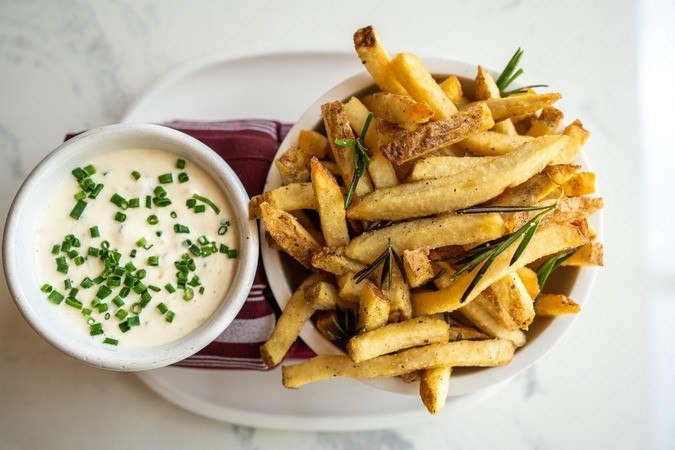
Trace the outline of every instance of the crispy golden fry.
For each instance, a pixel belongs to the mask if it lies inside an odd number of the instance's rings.
[[[472,326],[463,325],[459,324],[451,323],[450,328],[450,341],[463,340],[484,340],[492,338],[485,333]]]
[[[358,305],[362,296],[362,291],[367,284],[371,284],[371,282],[368,278],[357,283],[354,272],[335,277],[339,290],[339,296],[343,299],[355,304]]]
[[[351,240],[345,251],[346,255],[351,258],[368,263],[376,259],[387,247],[390,241],[394,251],[398,254],[402,254],[404,250],[412,250],[425,246],[430,249],[453,245],[462,245],[486,241],[500,237],[506,232],[502,218],[498,213],[462,215],[450,213],[427,218],[398,223],[379,229],[365,232]]]
[[[571,314],[575,314],[580,312],[581,306],[566,296],[561,294],[553,294],[541,293],[535,304],[535,311],[538,316],[557,316]]]
[[[370,164],[368,168],[368,172],[375,188],[389,187],[398,184],[398,179],[394,168],[391,162],[383,155],[379,149],[379,139],[375,124],[371,122],[364,140],[366,146],[370,151]],[[361,133],[370,110],[356,97],[351,97],[349,101],[345,104],[345,113],[355,133]]]
[[[446,287],[437,291],[420,292],[412,294],[412,300],[414,315],[424,315],[456,310],[470,302],[481,292],[495,281],[512,272],[544,256],[552,254],[565,249],[578,247],[588,242],[588,230],[585,224],[575,223],[559,224],[541,225],[519,258],[513,264],[509,264],[517,247],[517,244],[512,245],[501,254],[495,258],[483,277],[470,292],[464,303],[461,302],[462,296],[473,279],[475,273],[481,266],[471,271],[462,274]]]
[[[348,257],[344,255],[345,247],[326,247],[324,246],[314,252],[311,257],[311,263],[314,268],[339,276],[351,273],[356,273],[365,268],[365,264]]]
[[[440,86],[443,91],[454,104],[458,104],[461,100],[463,96],[463,91],[461,83],[458,77],[454,75],[449,75],[446,79],[439,83]]]
[[[279,318],[271,335],[266,342],[262,345],[260,349],[263,360],[268,367],[273,367],[279,364],[299,335],[301,329],[314,313],[314,308],[305,300],[305,288],[310,285],[323,279],[323,276],[318,274],[312,274],[295,290]]]
[[[521,329],[527,330],[534,319],[535,314],[533,300],[524,283],[516,272],[511,272],[491,285],[490,289],[494,294],[496,298],[506,311],[509,317],[516,326]]]
[[[525,345],[527,341],[527,337],[523,331],[518,329],[512,330],[507,329],[494,318],[483,300],[484,296],[482,292],[476,298],[476,300],[466,304],[458,310],[460,314],[472,322],[477,328],[493,338],[497,338],[512,342],[514,346],[521,347]]]
[[[358,318],[356,326],[356,330],[373,330],[383,326],[388,322],[390,307],[389,301],[381,290],[371,283],[366,283],[363,287],[359,303]]]
[[[387,121],[401,125],[416,123],[424,123],[429,121],[435,112],[425,103],[418,102],[406,95],[399,95],[386,92],[378,92],[366,96],[361,99],[363,103],[375,116]]]
[[[582,172],[574,175],[562,185],[565,195],[570,197],[587,195],[595,193],[595,187],[596,177],[594,173],[590,172]]]
[[[389,69],[389,65],[391,58],[378,35],[372,25],[356,30],[353,39],[356,52],[377,85],[383,91],[403,95],[407,93],[406,91]]]
[[[488,106],[492,114],[493,120],[497,122],[515,116],[525,114],[532,114],[541,109],[549,106],[561,98],[560,93],[548,93],[540,94],[529,93],[525,94],[513,95],[506,97],[486,99],[482,101]]]
[[[603,243],[592,241],[582,246],[571,256],[561,264],[565,266],[585,267],[594,266],[603,266],[604,262],[604,252]]]
[[[427,246],[423,246],[416,249],[403,251],[402,260],[408,283],[411,288],[419,287],[425,284],[434,277],[435,273],[429,256],[430,248]]]
[[[533,139],[533,137],[514,134],[507,134],[489,130],[474,134],[459,142],[457,145],[476,156],[496,156],[506,154],[515,150],[525,143]]]
[[[449,326],[444,320],[431,317],[417,317],[395,323],[388,324],[384,326],[362,332],[349,340],[346,347],[347,353],[353,361],[358,362],[412,347],[433,343],[449,341]]]
[[[322,165],[316,157],[313,157],[311,161],[311,175],[312,185],[318,208],[321,226],[325,240],[326,246],[342,246],[348,244],[350,239],[346,219],[346,215],[344,207],[344,198],[342,194],[341,189],[337,182],[330,172]]]
[[[389,322],[396,322],[407,319],[412,318],[412,309],[410,289],[404,278],[403,274],[399,271],[397,265],[393,264],[391,272],[391,283],[385,282],[381,289],[388,300],[390,305],[389,318]]]
[[[590,132],[586,130],[578,119],[571,124],[567,126],[563,132],[564,135],[568,136],[569,140],[567,145],[563,151],[552,161],[552,164],[570,164],[578,154],[583,146],[590,137]]]
[[[359,199],[350,205],[347,214],[351,219],[372,220],[398,220],[435,214],[456,210],[485,202],[502,193],[506,188],[520,184],[539,172],[555,158],[567,142],[566,136],[543,136],[523,144],[518,150],[496,158],[489,164],[481,165],[452,176],[403,184],[385,189],[379,189]]]
[[[489,110],[482,104],[476,104],[438,120],[420,125],[416,129],[405,134],[399,139],[382,144],[379,149],[387,158],[397,164],[403,163],[425,155],[437,149],[462,141],[474,133],[487,130],[495,124]]]
[[[465,170],[470,169],[476,166],[491,162],[494,157],[467,157],[445,156],[430,156],[417,160],[412,167],[405,181],[408,182],[446,177],[455,175]]]
[[[329,150],[329,146],[327,138],[322,134],[312,130],[300,130],[298,137],[298,148],[309,157],[315,157],[321,160],[326,158]]]
[[[333,158],[339,168],[344,185],[349,186],[354,175],[355,165],[352,147],[343,147],[335,144],[335,140],[351,140],[355,138],[354,134],[351,128],[345,112],[343,103],[339,101],[324,104],[321,107],[322,115],[326,132]],[[365,176],[359,179],[355,191],[357,195],[362,195],[373,190],[369,177]]]
[[[323,279],[320,279],[305,286],[304,291],[304,296],[306,303],[310,305],[315,310],[334,310],[339,307],[340,302],[337,287],[333,284]]]
[[[314,237],[290,214],[275,207],[266,202],[260,204],[261,215],[265,228],[277,244],[287,253],[307,268],[312,268],[311,261],[312,253],[320,249],[321,247]]]
[[[340,329],[336,326],[334,318],[335,311],[318,311],[314,320],[315,325],[317,329],[322,336],[329,341],[336,341],[340,339]]]
[[[549,134],[556,134],[561,125],[565,115],[561,111],[554,107],[549,106],[542,109],[542,110],[538,117],[532,118],[530,128],[527,133],[528,136],[536,137]]]
[[[532,300],[539,294],[540,290],[537,273],[532,268],[528,267],[522,267],[516,271],[517,275],[519,276],[529,295]]]
[[[419,102],[426,103],[434,112],[433,120],[440,120],[449,117],[458,110],[455,106],[424,66],[424,65],[416,55],[411,53],[399,53],[389,62],[389,68],[394,74],[399,82],[410,96]]]
[[[434,415],[439,414],[444,407],[449,390],[449,386],[452,369],[451,367],[438,367],[440,368],[427,369],[423,371],[420,380],[420,397],[423,403],[429,412]]]
[[[561,185],[565,183],[573,176],[577,173],[581,166],[568,164],[553,164],[546,167],[543,172],[545,174],[553,180],[556,184]]]
[[[512,360],[515,348],[509,340],[495,339],[484,341],[459,341],[433,344],[409,349],[394,354],[377,357],[358,363],[353,362],[348,355],[317,356],[301,363],[282,367],[283,385],[288,388],[298,388],[308,383],[338,377],[361,379],[397,376],[419,370],[440,367],[486,367],[504,365]]]
[[[525,182],[513,187],[509,187],[501,194],[489,202],[489,205],[496,206],[525,206],[538,204],[558,188],[558,185],[549,177],[543,173],[537,173]]]
[[[250,199],[249,206],[249,215],[251,219],[261,219],[260,204],[265,201],[276,208],[289,212],[305,209],[311,209],[316,210],[318,206],[311,183],[307,182],[301,183],[291,183],[255,196]]]
[[[487,100],[501,97],[501,93],[494,79],[489,72],[479,65],[477,67],[477,72],[474,83],[474,93],[476,100]]]
[[[299,183],[309,181],[309,158],[299,147],[290,147],[278,158],[274,162],[274,163],[282,178],[282,184]]]

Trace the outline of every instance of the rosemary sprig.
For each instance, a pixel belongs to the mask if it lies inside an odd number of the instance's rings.
[[[495,259],[518,240],[522,237],[521,241],[513,255],[510,261],[510,265],[514,264],[519,258],[529,244],[544,216],[555,208],[555,205],[544,207],[538,207],[542,211],[513,233],[506,235],[502,237],[485,243],[471,249],[451,259],[453,265],[461,265],[460,269],[452,275],[451,281],[459,277],[462,273],[471,271],[480,264],[483,263],[468,286],[460,299],[460,303],[465,302],[469,295],[485,274]]]
[[[497,86],[502,96],[508,96],[513,94],[522,92],[527,89],[538,87],[547,87],[547,85],[529,85],[515,90],[507,91],[507,87],[521,75],[523,74],[523,69],[517,67],[524,52],[521,48],[518,48],[514,55],[513,55],[496,81]]]
[[[408,282],[401,258],[394,250],[391,244],[391,239],[389,239],[387,247],[371,264],[355,274],[353,278],[358,283],[365,279],[381,265],[382,265],[382,269],[380,277],[380,288],[384,285],[385,279],[390,287],[391,286],[392,280],[392,260],[396,265],[407,284]]]
[[[348,340],[352,337],[366,330],[366,325],[356,328],[357,318],[357,312],[353,310],[336,310],[331,316],[331,320],[337,332],[330,330],[325,331],[330,338],[337,340]]]
[[[364,142],[365,137],[373,117],[373,113],[372,112],[368,114],[361,133],[359,137],[355,139],[335,139],[334,144],[343,147],[354,147],[354,155],[355,171],[346,196],[344,206],[345,210],[351,202],[356,187],[360,178],[363,177],[370,164],[370,160],[367,149]]]
[[[536,271],[541,294],[542,289],[552,272],[556,270],[563,263],[576,252],[577,248],[571,248],[569,249],[565,249],[558,252],[549,257]],[[534,301],[535,305],[539,298],[539,294]]]

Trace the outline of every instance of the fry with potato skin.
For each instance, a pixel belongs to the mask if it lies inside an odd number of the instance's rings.
[[[357,30],[354,34],[353,39],[355,49],[357,54],[379,88],[383,91],[403,95],[407,94],[406,90],[399,82],[394,75],[389,69],[389,65],[391,58],[373,26],[367,26]]]
[[[316,240],[292,215],[273,206],[266,202],[260,204],[261,217],[266,230],[281,248],[308,269],[312,268],[311,261],[312,253],[320,249],[321,245]]]
[[[350,239],[346,219],[346,215],[344,207],[344,199],[340,187],[334,177],[316,157],[312,157],[310,164],[311,170],[311,180],[314,193],[316,200],[322,230],[325,240],[326,246],[339,246],[346,245]]]
[[[423,124],[414,130],[404,134],[401,138],[381,145],[380,150],[388,159],[397,164],[401,164],[429,153],[438,148],[443,147],[462,141],[474,133],[487,130],[494,125],[491,113],[485,105],[478,103],[441,119]]]
[[[485,103],[489,108],[492,114],[493,120],[497,122],[515,116],[526,114],[532,114],[541,109],[551,105],[563,97],[558,93],[546,93],[542,94],[530,93],[498,98],[493,98],[481,101]]]
[[[420,379],[420,398],[427,409],[432,415],[436,415],[440,413],[444,406],[448,395],[452,369],[451,367],[441,367],[423,370]]]
[[[364,220],[400,220],[454,211],[485,202],[502,193],[506,188],[520,184],[539,172],[554,159],[567,143],[567,137],[558,135],[539,137],[522,145],[518,150],[494,159],[490,164],[477,166],[452,176],[401,184],[390,188],[380,189],[362,197],[350,205],[347,213],[349,218]]]
[[[359,362],[379,356],[401,350],[431,343],[449,342],[449,328],[447,323],[441,319],[427,316],[425,317],[417,317],[365,331],[351,338],[346,345],[347,353],[354,362]]]
[[[300,363],[282,367],[283,385],[287,388],[298,388],[308,383],[339,377],[362,379],[397,376],[419,370],[441,367],[490,367],[508,364],[512,359],[516,348],[511,341],[499,339],[481,341],[470,341],[466,340],[426,345],[374,358],[358,363],[353,362],[348,355],[321,355]]]

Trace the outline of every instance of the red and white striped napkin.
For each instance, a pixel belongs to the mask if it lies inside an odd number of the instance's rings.
[[[223,158],[240,178],[250,197],[262,193],[267,174],[279,146],[291,125],[269,120],[257,120],[208,121],[174,121],[163,124],[190,135],[203,142]],[[174,366],[215,369],[246,369],[263,370],[267,369],[260,356],[260,345],[268,338],[272,331],[279,312],[265,276],[261,260],[251,290],[243,307],[233,322],[221,335],[205,348],[188,358],[175,364]],[[315,354],[299,339],[288,353],[288,357],[301,358],[311,357]]]

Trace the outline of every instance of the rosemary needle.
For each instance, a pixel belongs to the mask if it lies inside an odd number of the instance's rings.
[[[370,160],[367,149],[364,142],[365,137],[373,117],[373,113],[372,112],[368,114],[366,119],[360,136],[356,139],[336,139],[334,144],[343,147],[354,147],[354,154],[355,170],[346,196],[344,205],[345,209],[350,205],[354,192],[360,178],[364,176],[366,171],[370,165]]]

